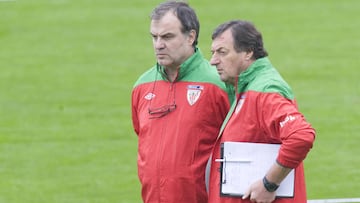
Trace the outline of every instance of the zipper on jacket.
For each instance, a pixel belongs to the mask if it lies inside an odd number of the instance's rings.
[[[158,153],[160,156],[157,160],[156,166],[157,168],[157,178],[158,198],[158,202],[163,202],[161,201],[162,197],[162,188],[160,187],[161,183],[162,176],[161,172],[162,168],[161,168],[165,152],[164,150],[165,148],[166,143],[164,141],[164,136],[167,136],[167,128],[168,124],[166,123],[169,121],[166,117],[163,121],[164,122],[161,129],[160,136],[158,151]],[[168,95],[165,103],[171,105],[174,104],[176,108],[176,102],[175,100],[176,96],[175,87],[178,75],[177,76],[173,82],[172,82],[168,80],[169,84]]]

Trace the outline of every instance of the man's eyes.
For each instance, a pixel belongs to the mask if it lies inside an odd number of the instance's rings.
[[[159,39],[158,38],[162,39],[167,40],[171,39],[175,37],[174,35],[170,35],[158,36],[152,35],[152,38],[155,40]]]
[[[213,56],[215,53],[217,54],[220,55],[226,55],[228,52],[224,50],[216,50],[218,51],[213,51],[211,52]]]
[[[175,36],[173,35],[165,35],[161,37],[166,40],[169,39],[173,38]]]

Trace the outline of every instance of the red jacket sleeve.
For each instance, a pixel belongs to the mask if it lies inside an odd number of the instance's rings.
[[[290,100],[277,93],[266,93],[261,99],[262,106],[261,115],[263,116],[263,120],[262,124],[268,134],[275,139],[280,140],[281,146],[277,159],[278,163],[286,167],[293,168],[297,167],[305,158],[310,149],[312,148],[315,137],[315,131],[310,124],[306,121],[304,116],[299,112],[295,100]]]
[[[136,90],[135,88],[132,92],[131,102],[132,116],[132,121],[134,130],[137,135],[139,134],[139,127],[138,110],[137,112],[138,107],[139,95]]]

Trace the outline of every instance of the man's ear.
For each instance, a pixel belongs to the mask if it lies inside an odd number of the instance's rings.
[[[250,52],[246,52],[246,54],[245,59],[248,60],[252,59],[252,58],[254,54],[254,52],[252,51],[248,51]]]
[[[192,45],[194,42],[196,38],[197,33],[196,32],[195,30],[191,30],[188,35],[188,42]]]

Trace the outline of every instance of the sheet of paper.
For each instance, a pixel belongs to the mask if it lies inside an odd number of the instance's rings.
[[[263,178],[266,173],[275,161],[280,147],[280,144],[263,144],[257,143],[235,142],[224,142],[222,146],[222,159],[217,161],[222,161],[221,176],[221,195],[242,196],[251,184],[255,181]],[[294,170],[292,170],[286,178],[285,178],[276,192],[278,197],[292,197],[294,192]]]

